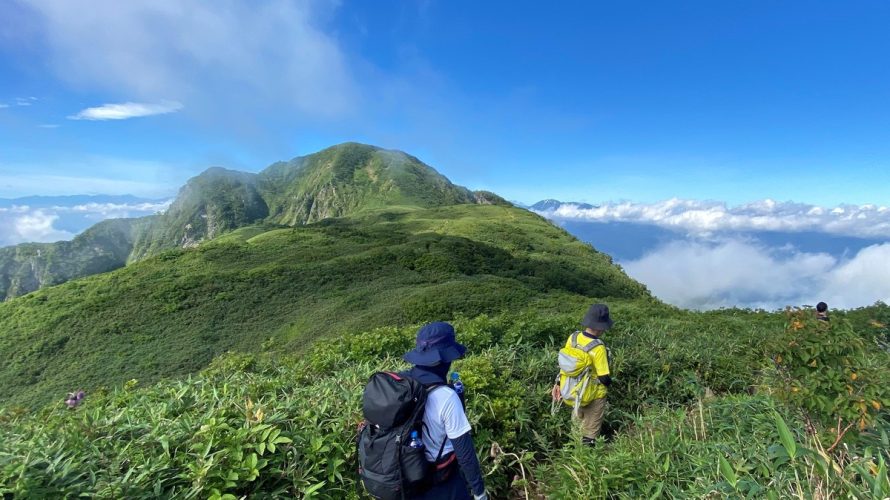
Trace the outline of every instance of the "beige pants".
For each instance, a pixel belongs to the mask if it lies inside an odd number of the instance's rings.
[[[579,418],[583,437],[591,439],[595,439],[599,436],[606,406],[606,398],[594,399],[589,405],[579,407]]]

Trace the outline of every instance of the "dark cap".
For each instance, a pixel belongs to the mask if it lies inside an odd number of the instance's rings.
[[[596,330],[608,330],[613,325],[613,321],[610,316],[608,306],[604,304],[593,304],[588,310],[581,322],[582,326]]]
[[[462,357],[466,351],[466,347],[456,342],[454,327],[447,322],[435,322],[423,326],[418,332],[416,340],[416,348],[402,356],[404,360],[415,365],[426,366],[435,366],[441,363],[449,363]]]

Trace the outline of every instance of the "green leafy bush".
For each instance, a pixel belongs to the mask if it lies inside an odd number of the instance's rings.
[[[833,432],[832,440],[837,444],[850,430],[848,437],[852,439],[861,431],[873,426],[890,400],[890,368],[886,363],[886,357],[874,356],[883,349],[868,332],[856,332],[848,321],[835,319],[832,323],[817,320],[811,310],[787,311],[788,323],[785,334],[781,338],[775,361],[783,382],[780,393],[784,399],[806,410],[808,414]]]

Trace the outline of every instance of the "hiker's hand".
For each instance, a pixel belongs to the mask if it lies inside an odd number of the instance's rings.
[[[559,401],[561,398],[561,393],[560,388],[558,384],[554,384],[554,385],[551,391],[551,396],[553,401]]]

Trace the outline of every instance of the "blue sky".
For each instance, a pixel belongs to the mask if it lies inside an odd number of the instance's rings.
[[[883,1],[841,2],[576,2],[544,6],[538,2],[343,2],[271,0],[264,2],[6,0],[0,20],[0,197],[88,193],[170,196],[187,179],[211,165],[256,171],[271,163],[352,139],[413,153],[460,184],[494,191],[525,203],[544,198],[597,202],[622,199],[648,203],[675,197],[737,204],[768,198],[829,206],[845,203],[890,204],[890,3]],[[147,115],[125,119],[101,119],[124,113]]]

